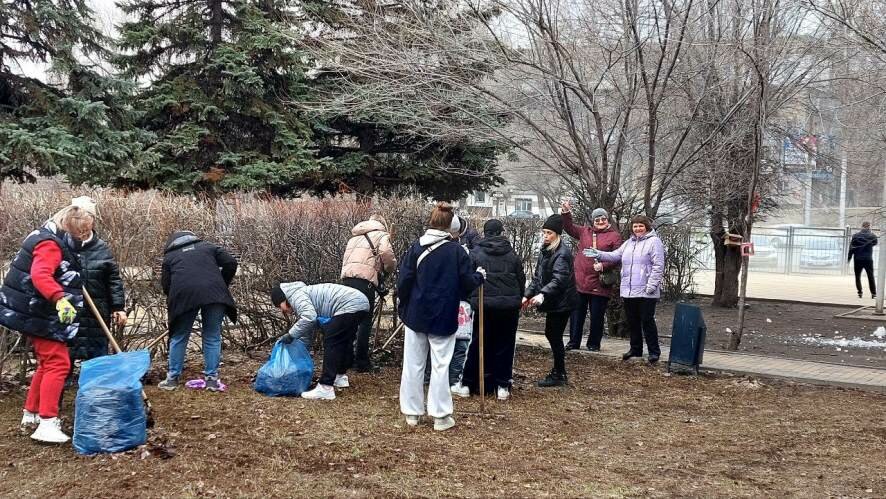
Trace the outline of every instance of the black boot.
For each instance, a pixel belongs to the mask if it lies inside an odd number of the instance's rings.
[[[565,386],[568,381],[566,373],[560,373],[555,371],[551,371],[546,377],[538,382],[538,387],[550,387]]]
[[[657,363],[659,360],[659,355],[654,354],[650,354],[648,357],[648,362],[653,365]]]
[[[629,351],[623,354],[622,356],[622,360],[625,361],[633,357],[642,357],[642,353],[639,353],[632,350],[629,350]]]

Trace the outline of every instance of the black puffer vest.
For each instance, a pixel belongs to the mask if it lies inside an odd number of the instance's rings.
[[[84,306],[79,260],[66,241],[65,233],[55,228],[54,224],[49,223],[28,235],[22,243],[22,247],[12,261],[8,272],[0,289],[0,325],[27,335],[67,342],[74,338],[78,333],[80,317]],[[34,248],[40,243],[48,240],[54,241],[62,249],[62,260],[53,277],[62,287],[69,301],[77,309],[77,315],[72,324],[60,323],[54,303],[44,298],[34,287],[30,273]]]

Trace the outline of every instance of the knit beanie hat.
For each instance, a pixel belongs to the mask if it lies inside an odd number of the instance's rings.
[[[555,214],[548,217],[542,227],[542,229],[547,229],[561,235],[563,230],[563,224],[561,215]]]
[[[592,211],[591,219],[592,221],[599,217],[606,217],[608,220],[609,216],[608,213],[605,209],[601,208],[597,208]]]
[[[286,299],[285,294],[282,290],[280,285],[278,284],[272,288],[270,293],[272,302],[275,307],[279,307]]]
[[[503,224],[500,220],[494,219],[489,219],[484,225],[483,230],[486,237],[502,235],[501,234],[504,230]]]

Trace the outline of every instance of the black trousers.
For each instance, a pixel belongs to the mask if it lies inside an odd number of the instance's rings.
[[[868,280],[869,289],[872,294],[876,295],[876,286],[873,265],[873,260],[862,260],[854,259],[854,270],[856,287],[859,294],[863,293],[861,278],[862,269],[866,272]]]
[[[369,312],[358,312],[334,316],[329,322],[321,327],[324,334],[323,340],[324,350],[322,369],[319,383],[330,386],[334,383],[336,375],[346,373],[352,358],[349,354],[354,336],[360,323]]]
[[[590,294],[578,293],[578,303],[570,318],[570,336],[569,345],[574,348],[579,348],[581,344],[585,322],[589,307],[591,316],[590,330],[587,343],[588,348],[594,348],[599,349],[604,331],[604,320],[609,298]]]
[[[645,337],[648,354],[660,356],[661,352],[659,344],[657,326],[655,320],[655,310],[658,300],[654,298],[623,298],[625,314],[630,331],[630,350],[639,355],[643,353],[643,341]]]
[[[562,374],[566,374],[565,361],[565,348],[563,342],[563,334],[565,330],[572,312],[568,311],[565,312],[550,312],[546,314],[545,329],[545,335],[550,345],[552,351],[554,364],[553,370],[557,373]]]
[[[370,363],[369,344],[372,330],[376,296],[375,290],[371,282],[367,280],[358,278],[346,278],[342,280],[342,284],[360,291],[368,298],[370,305],[370,311],[361,322],[356,333],[352,350],[352,357],[349,366],[355,364],[359,368],[368,368]]]
[[[484,382],[487,393],[498,387],[510,387],[512,383],[512,375],[516,336],[520,312],[519,308],[513,309],[488,309],[484,309],[484,350],[483,354],[484,368]],[[479,393],[479,362],[480,358],[479,343],[479,311],[474,311],[474,320],[473,339],[470,345],[462,377],[462,384],[469,387],[471,393]]]

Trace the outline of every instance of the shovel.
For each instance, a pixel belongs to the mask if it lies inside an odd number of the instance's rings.
[[[100,325],[115,353],[121,353],[122,350],[111,333],[108,327],[87,290],[85,287],[82,289],[84,298],[94,316]],[[145,393],[142,389],[142,396],[146,410],[146,425],[150,428],[154,426],[154,421],[152,411],[152,406]]]

